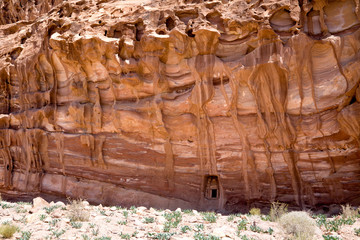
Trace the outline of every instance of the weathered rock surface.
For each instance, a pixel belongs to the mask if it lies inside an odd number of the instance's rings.
[[[345,202],[360,204],[360,88],[360,5],[358,0],[328,1],[263,0],[205,1],[117,1],[113,0],[25,1],[7,0],[0,3],[0,168],[0,180],[1,192],[14,196],[38,193],[85,198],[92,202],[112,204],[153,206],[165,208],[183,208],[216,209],[226,211],[238,210],[246,204],[261,203],[278,200],[295,204],[301,207]]]

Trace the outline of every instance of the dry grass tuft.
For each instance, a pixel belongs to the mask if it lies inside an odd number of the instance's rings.
[[[277,202],[273,202],[271,205],[270,214],[269,212],[270,220],[274,222],[278,220],[281,216],[288,212],[288,208],[287,210],[288,205],[284,203]]]
[[[2,224],[0,227],[0,236],[1,234],[3,238],[11,238],[16,231],[17,231],[17,227],[13,225],[9,224]]]
[[[250,215],[261,215],[261,210],[258,208],[251,208],[251,210],[249,212]]]
[[[280,217],[279,222],[280,224],[287,234],[291,234],[294,238],[294,239],[301,240],[309,240],[313,239],[315,234],[316,228],[316,221],[312,218],[305,212],[301,211],[296,211],[288,213],[287,213]]]
[[[77,199],[79,200],[71,200],[69,205],[68,206],[69,215],[70,221],[76,222],[74,221],[82,221],[80,222],[88,221],[90,217],[90,214],[88,210],[84,209],[83,203],[81,199]]]
[[[348,204],[344,205],[346,206],[342,205],[341,208],[342,206],[342,217],[345,219],[351,218],[352,219],[356,219],[354,218],[359,217],[359,210],[355,208]]]

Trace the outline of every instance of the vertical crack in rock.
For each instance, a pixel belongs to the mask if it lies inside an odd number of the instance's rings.
[[[50,196],[86,198],[93,203],[151,206],[161,208],[197,208],[203,210],[238,211],[250,206],[282,201],[301,208],[337,203],[359,204],[360,128],[360,4],[358,0],[242,1],[159,1],[131,2],[94,1],[83,3],[73,0],[40,1],[21,3],[15,0],[0,2],[0,176],[0,191],[4,196],[13,197],[46,193]]]

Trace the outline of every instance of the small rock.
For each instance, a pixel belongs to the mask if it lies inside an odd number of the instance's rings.
[[[133,225],[137,226],[141,226],[144,225],[140,220],[136,219],[135,218]]]
[[[163,231],[163,225],[157,224],[156,226],[155,224],[154,231],[158,233],[159,233]]]
[[[57,209],[52,212],[52,217],[57,218],[58,218],[62,217],[63,213],[62,212],[60,209]]]
[[[30,205],[24,205],[23,207],[28,213],[32,208],[32,206]]]
[[[5,216],[9,216],[10,215],[10,211],[7,209],[3,210],[5,209],[2,209],[2,215]]]
[[[52,221],[52,218],[50,217],[46,217],[44,220],[44,222],[48,223]]]
[[[187,221],[190,223],[194,223],[198,222],[198,218],[195,216],[189,216],[188,218],[187,216]]]
[[[70,223],[70,219],[68,218],[62,218],[62,222],[63,221],[66,223]]]
[[[145,232],[139,232],[137,235],[137,237],[138,239],[144,237],[145,237]]]
[[[82,201],[82,205],[85,206],[89,206],[90,205],[88,201]]]
[[[192,211],[196,216],[198,213],[198,211],[194,210]]]
[[[106,218],[106,216],[100,216],[98,215],[94,217],[94,220],[97,221],[104,221]]]
[[[174,211],[177,212],[181,212],[182,211],[181,208],[178,208]]]
[[[142,212],[148,210],[146,209],[148,208],[141,206],[137,208],[137,211],[141,211]]]
[[[167,221],[165,218],[166,217],[160,216],[157,218],[157,222],[162,225]]]
[[[193,238],[181,236],[172,236],[171,239],[174,240],[192,240]]]
[[[33,213],[38,211],[44,208],[45,207],[49,207],[50,205],[47,201],[40,197],[38,197],[33,199],[33,206],[31,210],[32,213],[33,211]]]
[[[153,214],[157,213],[156,209],[155,209],[151,207],[149,210],[150,213]]]
[[[14,215],[13,218],[14,221],[19,221],[23,218],[19,215]]]
[[[114,206],[109,209],[112,211],[116,211],[118,209]]]
[[[128,226],[123,226],[122,232],[123,234],[127,234],[131,235],[132,233],[136,231],[136,229],[132,227]]]
[[[5,218],[1,218],[1,222],[12,222],[13,218],[11,217],[7,217]]]
[[[26,222],[31,223],[37,222],[40,221],[40,214],[36,214],[38,213],[34,214],[31,214],[26,216]]]
[[[55,203],[55,205],[60,207],[61,208],[66,206],[65,203],[61,202],[63,201],[59,201]]]

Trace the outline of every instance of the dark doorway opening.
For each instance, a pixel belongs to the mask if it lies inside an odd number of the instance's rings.
[[[205,192],[205,198],[209,199],[210,200],[215,200],[219,198],[219,183],[218,178],[217,176],[213,176],[209,175],[211,176],[205,176],[205,189],[204,194]]]
[[[211,192],[211,198],[217,198],[217,189],[212,189]]]

